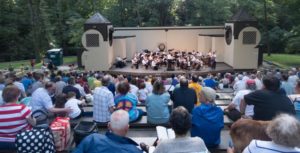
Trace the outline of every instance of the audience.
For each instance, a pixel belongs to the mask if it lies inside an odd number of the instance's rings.
[[[129,128],[129,116],[127,112],[123,110],[118,110],[111,114],[110,121],[108,124],[108,127],[109,131],[104,135],[96,133],[90,135],[85,138],[79,145],[73,153],[130,153],[142,153],[142,151],[138,148],[138,144],[129,138],[125,137],[128,132]]]
[[[217,147],[220,143],[220,141],[221,131],[224,126],[223,116],[223,112],[221,108],[216,106],[214,102],[216,97],[216,92],[211,88],[207,87],[203,87],[200,96],[201,105],[195,108],[192,113],[192,121],[191,136],[194,137],[198,136],[199,137],[203,139],[207,147],[211,148],[213,147]]]
[[[67,92],[74,92],[76,95],[76,99],[80,99],[81,97],[80,91],[75,87],[74,88],[75,83],[75,79],[74,77],[70,77],[68,81],[68,85],[63,88],[62,93],[67,94],[69,93]]]
[[[138,84],[138,87],[139,89],[137,93],[138,97],[138,99],[141,103],[145,103],[147,97],[149,93],[147,89],[146,90],[146,86],[144,82],[142,82]]]
[[[280,92],[280,81],[276,77],[266,76],[263,80],[264,87],[262,90],[258,90],[244,96],[244,101],[241,102],[240,110],[243,115],[245,112],[246,105],[254,105],[254,112],[253,119],[256,120],[271,120],[279,113],[284,113],[295,114],[295,110],[293,104],[289,98],[284,94]]]
[[[109,121],[111,113],[114,111],[114,107],[115,105],[114,101],[114,97],[112,93],[108,88],[108,86],[110,83],[110,79],[108,76],[104,76],[101,81],[102,82],[102,86],[100,87],[96,87],[94,91],[93,98],[93,120],[100,123],[106,123]]]
[[[198,80],[199,80],[197,75],[193,75],[191,81],[191,83],[189,83],[189,88],[193,89],[196,93],[197,97],[197,104],[196,104],[197,106],[200,105],[200,94],[202,87],[198,82]]]
[[[4,88],[2,95],[4,103],[0,107],[0,139],[0,149],[8,150],[13,149],[11,150],[15,150],[15,139],[17,134],[22,131],[31,129],[31,127],[35,125],[35,119],[31,117],[31,110],[26,106],[22,104],[17,104],[18,98],[21,94],[21,92],[16,86],[12,85]]]
[[[276,71],[270,70],[254,73],[233,74],[229,73],[219,73],[216,75],[210,75],[204,80],[201,76],[182,74],[176,76],[173,74],[169,79],[167,76],[155,77],[150,76],[141,77],[133,76],[111,75],[97,71],[83,72],[74,70],[67,72],[57,71],[47,72],[34,72],[35,81],[32,78],[30,72],[25,75],[21,81],[21,76],[16,82],[13,78],[14,74],[0,75],[0,88],[5,87],[1,82],[6,82],[6,86],[11,87],[16,83],[19,87],[24,86],[25,93],[33,94],[29,104],[32,111],[41,110],[52,113],[57,116],[68,116],[71,118],[80,118],[81,111],[77,103],[81,103],[78,99],[85,99],[92,102],[93,108],[93,118],[95,122],[103,123],[107,123],[114,117],[111,115],[115,110],[120,111],[125,110],[128,118],[125,124],[127,128],[123,128],[121,134],[118,129],[113,128],[109,125],[110,132],[105,135],[92,135],[80,148],[82,152],[88,152],[93,148],[102,149],[101,145],[106,143],[111,150],[110,152],[119,151],[124,149],[123,144],[128,145],[130,149],[140,152],[135,143],[125,137],[128,130],[128,122],[134,122],[140,120],[145,113],[140,109],[136,105],[145,105],[147,112],[147,122],[151,124],[162,125],[170,124],[176,134],[175,140],[160,141],[158,146],[155,152],[171,152],[175,150],[183,152],[195,151],[200,152],[207,152],[206,145],[208,148],[217,147],[220,143],[220,134],[224,124],[222,110],[214,104],[216,93],[213,89],[231,88],[235,85],[235,96],[231,104],[224,110],[236,111],[240,116],[232,119],[237,121],[241,116],[244,118],[249,118],[253,117],[254,120],[239,120],[231,126],[231,135],[233,142],[233,148],[229,148],[227,152],[242,152],[247,145],[249,145],[247,152],[255,146],[249,142],[253,139],[263,145],[278,146],[282,145],[290,149],[297,146],[293,146],[274,141],[272,136],[273,142],[262,142],[257,140],[269,141],[270,140],[264,132],[267,126],[268,121],[272,120],[277,114],[282,113],[295,114],[295,110],[300,115],[299,102],[300,104],[300,83],[296,81],[299,79],[294,70],[290,71],[289,76],[285,71],[277,70]],[[6,147],[13,146],[13,142],[7,145],[1,141],[2,135],[0,129],[0,146],[4,145]],[[3,105],[0,100],[0,112],[4,110],[1,108],[11,104],[5,101]],[[26,118],[21,121],[29,128],[31,127],[29,122]],[[173,112],[170,117],[171,106],[170,99],[172,99],[174,108]],[[190,127],[192,138],[188,136]],[[97,148],[92,145],[98,146],[98,141],[102,144]],[[28,108],[24,105],[14,104],[25,108]],[[115,147],[118,142],[122,145]],[[171,87],[175,91],[167,90]],[[64,81],[69,82],[68,87]],[[295,89],[290,85],[294,83]],[[177,78],[180,78],[179,85]],[[2,90],[0,89],[0,95],[5,96],[1,94]],[[14,94],[19,94],[19,90]],[[68,96],[68,102],[65,101]],[[87,95],[84,93],[92,93]],[[119,124],[119,120],[115,123]],[[168,151],[164,150],[168,147]],[[237,76],[236,80],[233,79]]]
[[[62,93],[62,92],[65,86],[67,86],[67,85],[63,80],[62,82],[61,76],[56,76],[55,79],[55,95],[63,94]]]
[[[120,82],[117,87],[118,95],[116,95],[114,101],[115,101],[116,109],[122,109],[128,112],[129,114],[130,123],[138,120],[141,119],[141,118],[144,113],[144,112],[136,107],[138,102],[138,100],[136,96],[129,92],[130,90],[130,86],[128,82],[124,81],[125,82]]]
[[[197,102],[197,96],[194,90],[189,88],[188,87],[188,80],[184,77],[180,79],[180,86],[179,88],[175,88],[172,95],[171,94],[171,98],[173,102],[174,108],[179,107],[177,106],[182,106],[186,108],[189,112],[191,114],[194,107],[194,106]]]
[[[168,92],[166,92],[162,81],[161,80],[157,80],[154,84],[152,93],[147,96],[146,103],[147,115],[147,119],[149,123],[154,124],[163,124],[168,122],[169,120],[170,112],[168,108],[168,104],[170,100],[170,96]]]
[[[76,95],[75,93],[71,91],[72,92],[68,92],[67,97],[67,102],[65,103],[65,107],[63,108],[69,108],[73,111],[71,112],[69,112],[68,115],[71,119],[76,119],[80,118],[82,110],[81,112],[81,108],[80,110],[79,106],[80,105],[84,104],[84,101],[79,101],[81,100],[76,99]]]
[[[295,109],[296,113],[296,116],[299,121],[300,121],[300,79],[299,81],[298,79],[297,84],[295,88],[295,94],[291,95],[289,95],[289,97],[294,104]]]
[[[55,87],[53,83],[49,82],[47,83],[46,83],[45,87],[40,88],[36,89],[32,95],[32,98],[30,104],[32,112],[39,110],[41,110],[45,112],[58,113],[69,113],[73,110],[69,108],[54,108],[50,95],[54,94],[55,91]]]
[[[300,152],[300,122],[295,118],[294,117],[287,114],[281,114],[271,121],[271,122],[267,127],[266,131],[267,135],[271,138],[272,141],[255,140],[257,139],[252,140],[250,144],[244,149],[243,153],[251,153],[255,152],[264,153],[271,153],[286,152],[295,153]]]
[[[232,101],[227,107],[224,111],[227,116],[228,114],[228,117],[234,121],[235,121],[242,117],[240,110],[240,104],[241,102],[244,98],[244,96],[256,90],[256,84],[254,80],[250,79],[246,81],[246,88],[247,89],[238,91]],[[252,118],[252,117],[254,113],[253,108],[255,107],[252,105],[247,105],[245,109],[245,113],[244,117],[248,118]]]
[[[187,109],[181,106],[179,106],[172,111],[170,118],[170,122],[171,126],[175,133],[175,139],[171,139],[163,140],[159,143],[154,152],[155,153],[164,153],[185,152],[208,152],[208,150],[205,145],[205,144],[201,138],[197,137],[192,137],[188,136],[188,133],[190,129],[192,124],[191,121],[191,116],[187,110]]]
[[[290,95],[294,93],[294,90],[295,86],[289,82],[288,81],[288,75],[286,74],[284,74],[282,75],[281,88],[285,91],[286,95]]]

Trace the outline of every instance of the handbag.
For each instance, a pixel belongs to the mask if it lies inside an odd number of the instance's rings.
[[[236,109],[234,107],[234,109],[227,111],[229,112],[224,112],[228,117],[229,118],[234,121],[236,121],[241,118],[242,114]]]
[[[17,152],[20,153],[47,153],[45,152],[51,153],[55,153],[56,151],[55,149],[53,135],[50,129],[48,128],[34,127],[33,129],[24,131],[18,134],[17,133],[15,144],[16,144]]]

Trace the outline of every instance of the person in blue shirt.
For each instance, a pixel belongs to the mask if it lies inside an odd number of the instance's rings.
[[[221,108],[217,107],[214,102],[216,97],[216,93],[214,89],[207,87],[203,87],[201,92],[200,95],[200,99],[201,105],[195,108],[192,112],[192,121],[191,136],[194,137],[198,136],[199,137],[203,139],[207,147],[212,148],[217,147],[220,143],[220,137],[221,131],[224,126],[223,112]]]
[[[214,79],[212,75],[208,75],[208,77],[203,81],[206,87],[209,87],[213,89],[216,89],[217,85],[217,83]]]
[[[143,151],[138,148],[138,144],[131,139],[126,137],[126,135],[129,129],[129,116],[127,112],[123,110],[116,110],[111,116],[110,121],[108,124],[108,128],[109,130],[105,135],[96,133],[90,135],[83,139],[83,140],[75,150],[73,153],[143,153],[141,152]]]
[[[155,81],[153,86],[153,90],[151,94],[147,96],[146,101],[147,117],[147,121],[152,124],[161,124],[168,123],[170,114],[170,112],[168,108],[168,104],[170,100],[170,96],[168,92],[165,91],[164,85],[162,81],[160,80],[156,80],[158,81]]]
[[[31,73],[28,73],[22,78],[21,82],[24,86],[26,92],[33,83],[32,73],[31,75]]]

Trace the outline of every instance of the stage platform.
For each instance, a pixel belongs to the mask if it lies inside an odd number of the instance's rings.
[[[212,70],[210,67],[206,66],[205,66],[201,69],[197,71],[198,70],[186,70],[176,69],[173,71],[167,71],[167,67],[165,66],[161,67],[157,70],[154,70],[150,68],[146,69],[142,66],[140,64],[139,69],[131,68],[131,63],[127,63],[127,65],[123,68],[112,68],[108,71],[105,72],[108,72],[110,74],[118,75],[120,74],[136,76],[146,76],[150,75],[155,76],[169,76],[173,74],[177,75],[184,74],[191,74],[202,75],[206,75],[210,73],[212,74],[228,72],[234,72],[234,69],[230,66],[225,63],[221,62],[218,62],[216,65],[216,69]]]

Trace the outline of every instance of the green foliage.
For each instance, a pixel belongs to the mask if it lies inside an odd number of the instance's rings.
[[[266,43],[267,35],[269,38],[271,51],[275,52],[300,53],[299,48],[300,30],[300,0],[2,0],[0,7],[0,61],[8,61],[18,59],[41,58],[42,54],[48,49],[54,47],[70,48],[71,47],[81,47],[81,38],[83,31],[83,25],[86,20],[96,12],[100,12],[116,27],[128,26],[133,27],[140,26],[144,27],[151,26],[184,26],[215,25],[222,25],[236,12],[242,7],[248,10],[248,12],[257,18],[259,22],[259,28],[262,33],[262,43]],[[265,23],[264,10],[264,1],[267,5],[267,23]]]

